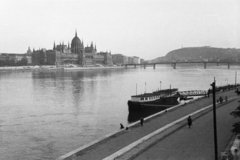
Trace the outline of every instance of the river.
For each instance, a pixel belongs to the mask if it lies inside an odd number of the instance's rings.
[[[89,70],[81,71],[47,71],[43,72],[35,71],[14,71],[0,72],[0,159],[22,160],[27,159],[54,159],[68,152],[119,129],[121,122],[125,127],[128,123],[128,109],[127,102],[132,95],[144,93],[146,87],[146,92],[151,92],[160,88],[163,89],[170,88],[177,88],[181,91],[188,90],[208,90],[215,76],[217,85],[235,84],[235,71],[240,69],[238,66],[233,66],[229,69],[225,66],[213,66],[203,69],[203,66],[177,66],[176,70],[169,66],[156,66],[156,69],[149,67],[145,69],[141,68]]]

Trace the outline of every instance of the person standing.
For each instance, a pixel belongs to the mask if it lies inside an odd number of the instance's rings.
[[[120,129],[124,129],[123,123],[122,125],[120,122]]]
[[[188,118],[188,120],[187,118],[189,128],[191,128],[192,124],[192,120],[190,115]]]
[[[141,117],[140,122],[141,126],[143,126],[144,119],[142,118]]]
[[[234,149],[233,160],[239,160],[239,151],[236,149]]]

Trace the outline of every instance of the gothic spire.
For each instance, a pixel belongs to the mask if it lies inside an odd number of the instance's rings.
[[[55,40],[54,43],[53,50],[55,50]]]
[[[77,37],[77,29],[75,32],[75,37]]]
[[[84,43],[82,38],[82,46],[84,49]]]
[[[92,51],[94,49],[93,46],[93,42],[91,42],[91,47],[90,45]]]

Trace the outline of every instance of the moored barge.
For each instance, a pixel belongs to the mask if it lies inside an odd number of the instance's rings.
[[[131,96],[131,100],[128,101],[128,104],[129,112],[138,112],[153,111],[157,111],[165,109],[175,105],[179,104],[178,98],[180,97],[179,92],[178,94],[178,89],[174,88],[172,89],[168,89],[157,91],[150,93],[146,93],[138,95]]]

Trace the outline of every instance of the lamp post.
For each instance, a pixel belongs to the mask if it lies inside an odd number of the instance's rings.
[[[137,94],[137,83],[136,85],[136,96]]]
[[[235,71],[235,90],[236,88],[237,76],[237,71]]]
[[[228,78],[226,78],[225,81],[227,81],[227,86],[228,84]]]
[[[146,92],[146,81],[145,83],[145,94]]]
[[[216,84],[215,80],[215,76],[214,78],[214,82],[211,84],[212,88],[213,100],[213,117],[214,131],[214,141],[215,155],[215,160],[218,160],[218,153],[217,138],[217,131],[216,116],[216,109],[215,94],[215,82]]]
[[[160,82],[160,91],[161,89],[161,80]]]

